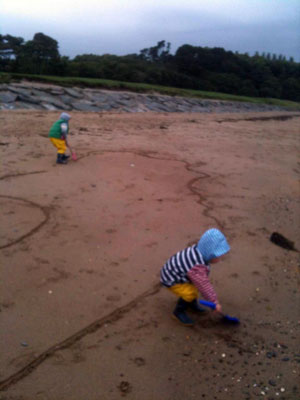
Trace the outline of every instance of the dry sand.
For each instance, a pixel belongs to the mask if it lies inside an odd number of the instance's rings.
[[[166,114],[160,113],[120,114],[72,113],[70,142],[76,150],[79,159],[64,166],[55,164],[55,150],[47,137],[48,129],[59,114],[53,112],[21,111],[2,111],[0,115],[1,135],[0,149],[2,162],[0,178],[1,228],[0,236],[1,270],[1,400],[112,400],[125,398],[129,400],[226,399],[299,399],[299,329],[300,325],[298,252],[285,250],[269,241],[272,232],[279,232],[300,246],[299,215],[299,117],[287,113],[227,114]],[[241,319],[240,327],[224,327],[210,316],[193,316],[197,322],[194,328],[183,327],[170,318],[177,298],[159,285],[159,270],[168,257],[192,243],[209,227],[219,227],[229,239],[232,249],[222,263],[213,266],[211,277],[225,312]]]

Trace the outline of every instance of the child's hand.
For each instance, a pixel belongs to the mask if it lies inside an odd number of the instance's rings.
[[[220,304],[218,303],[216,303],[216,306],[215,311],[219,313],[222,313],[222,308]]]
[[[223,317],[222,312],[222,308],[220,304],[218,303],[217,302],[214,310],[211,315],[213,320],[214,321],[216,322],[220,322]]]

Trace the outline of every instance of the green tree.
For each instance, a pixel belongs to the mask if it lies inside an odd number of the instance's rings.
[[[6,71],[13,72],[16,68],[16,60],[18,56],[21,51],[24,41],[24,39],[20,37],[16,37],[9,35],[0,35],[0,69]]]
[[[281,90],[282,92],[281,86],[279,80],[274,77],[270,77],[268,79],[263,82],[259,90],[259,92],[260,96],[265,97],[280,98],[281,96]]]
[[[58,49],[58,42],[50,37],[41,33],[36,33],[31,41],[27,41],[23,47],[19,56],[21,64],[23,65],[22,70],[38,74],[47,73],[51,73],[55,66],[60,61],[60,57]]]
[[[24,42],[24,39],[20,37],[16,37],[9,35],[0,35],[0,58],[11,58],[11,57],[15,58],[18,54],[19,53]]]
[[[157,45],[149,48],[146,48],[140,51],[140,58],[146,61],[155,62],[164,62],[168,60],[170,53],[169,55],[171,44],[168,42],[167,44],[164,40],[157,42]]]
[[[282,86],[282,98],[290,100],[292,100],[300,102],[300,81],[299,77],[298,79],[291,77],[283,81]]]

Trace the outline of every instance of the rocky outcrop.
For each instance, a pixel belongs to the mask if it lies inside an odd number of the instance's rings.
[[[159,112],[215,112],[280,111],[285,110],[285,108],[271,105],[239,102],[212,100],[208,100],[156,94],[143,94],[132,92],[102,90],[104,89],[74,88],[62,87],[54,85],[29,82],[23,82],[19,83],[0,84],[0,110],[28,109],[39,110],[57,110],[74,111],[101,112],[109,111],[120,112],[146,112],[150,111]]]

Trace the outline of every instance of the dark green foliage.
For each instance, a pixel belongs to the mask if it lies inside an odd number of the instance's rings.
[[[0,35],[0,70],[9,72],[16,70],[17,62],[17,58],[21,52],[24,41],[23,38],[18,37],[14,37],[10,35]]]
[[[139,56],[142,60],[156,63],[159,62],[165,62],[169,60],[170,58],[170,51],[171,45],[168,41],[167,45],[164,40],[161,41],[156,44],[158,45],[148,48],[146,48],[140,51],[140,55]]]
[[[53,73],[57,67],[60,61],[60,56],[58,50],[58,45],[57,41],[48,36],[47,36],[42,33],[36,33],[32,41],[27,41],[23,46],[17,58],[19,65],[19,69],[23,72],[42,74],[49,73]]]
[[[186,44],[178,48],[174,55],[170,54],[171,45],[163,40],[158,42],[156,46],[140,50],[140,54],[130,54],[125,56],[84,54],[76,56],[72,61],[67,57],[60,57],[57,41],[41,33],[36,33],[31,41],[24,42],[23,38],[6,35],[0,35],[0,71],[4,72],[62,76],[104,79],[127,82],[133,82],[197,90],[220,92],[237,95],[267,98],[274,98],[300,101],[300,63],[296,63],[291,57],[288,61],[283,55],[259,54],[258,52],[253,56],[226,51],[222,48],[216,48],[198,47]]]

